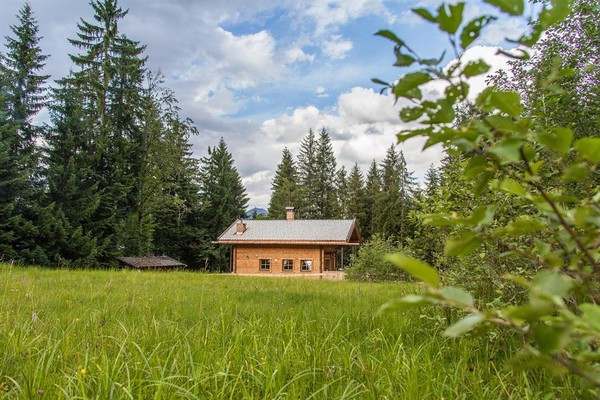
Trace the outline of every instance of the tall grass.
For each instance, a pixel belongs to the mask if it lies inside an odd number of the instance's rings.
[[[0,265],[0,398],[157,399],[335,399],[407,399],[440,398],[453,399],[542,398],[547,395],[559,398],[584,398],[587,394],[580,382],[567,376],[552,376],[541,371],[515,372],[503,366],[515,338],[508,337],[450,340],[440,337],[442,313],[434,309],[374,318],[377,308],[387,300],[414,288],[410,285],[274,279],[179,272],[165,273],[118,271],[51,270]]]

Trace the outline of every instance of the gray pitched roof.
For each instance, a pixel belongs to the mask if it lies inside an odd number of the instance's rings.
[[[122,257],[118,258],[119,261],[126,265],[136,268],[158,268],[181,267],[185,267],[186,264],[172,258],[165,256],[151,256],[147,257]]]
[[[360,242],[360,237],[356,228],[356,224],[354,220],[246,220],[242,221],[246,224],[246,230],[241,234],[236,234],[236,225],[239,220],[228,227],[219,237],[217,243],[270,242],[317,242],[356,243]]]

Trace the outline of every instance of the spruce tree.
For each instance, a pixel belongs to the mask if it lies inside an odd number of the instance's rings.
[[[367,215],[365,207],[365,191],[363,175],[357,163],[355,163],[350,172],[347,183],[348,191],[348,217],[356,219],[361,233],[363,233],[367,223],[366,219]]]
[[[308,133],[302,140],[298,157],[298,174],[300,186],[300,204],[296,206],[297,210],[297,216],[304,218],[313,218],[317,215],[315,202],[317,171],[317,142],[315,134],[313,130],[309,129]]]
[[[139,190],[139,182],[134,178],[143,158],[142,137],[139,121],[143,110],[142,84],[144,76],[144,47],[119,32],[119,22],[129,12],[120,8],[116,0],[91,1],[96,24],[82,20],[78,25],[77,39],[69,40],[81,53],[70,57],[77,68],[71,75],[59,82],[59,90],[76,90],[80,93],[84,107],[82,114],[85,140],[89,145],[89,152],[94,155],[90,168],[101,195],[93,219],[92,230],[100,246],[100,257],[105,262],[114,262],[115,257],[123,253],[127,243],[131,241],[131,216]]]
[[[375,160],[373,160],[368,171],[366,180],[364,196],[364,200],[365,222],[362,229],[363,239],[368,240],[373,234],[377,233],[375,221],[378,219],[377,208],[376,210],[377,201],[381,192],[381,179],[377,164]]]
[[[401,182],[400,173],[400,156],[396,149],[396,145],[391,145],[388,149],[385,157],[380,165],[382,189],[379,195],[376,199],[376,212],[375,225],[377,233],[381,233],[384,238],[399,238],[401,234],[402,219],[401,215],[402,211]]]
[[[425,175],[425,194],[430,197],[437,191],[440,186],[440,173],[438,169],[431,163]]]
[[[320,133],[316,149],[315,160],[316,170],[314,191],[309,198],[314,205],[314,213],[312,217],[318,219],[325,219],[334,218],[337,213],[337,206],[335,182],[336,166],[336,161],[329,135],[324,127]]]
[[[39,45],[38,24],[28,3],[21,8],[18,17],[19,24],[10,27],[14,37],[6,37],[6,55],[0,54],[0,229],[0,257],[29,263],[48,264],[49,259],[43,246],[48,240],[40,231],[39,226],[52,226],[51,215],[43,207],[42,200],[43,194],[41,185],[38,154],[36,141],[43,128],[32,123],[34,117],[46,104],[47,100],[45,82],[48,76],[40,73],[48,56],[44,55]]]
[[[227,250],[209,243],[216,239],[234,220],[245,216],[247,204],[249,200],[239,174],[235,167],[232,155],[228,150],[225,142],[222,137],[217,147],[208,149],[208,156],[201,159],[200,184],[200,194],[206,230],[205,244],[201,251],[201,255],[205,262],[205,266],[209,269],[223,271],[227,271],[226,254]]]
[[[346,171],[343,165],[336,174],[335,183],[337,203],[336,216],[337,218],[346,219],[349,217],[349,195],[348,180]]]
[[[298,175],[292,154],[287,148],[283,149],[281,162],[278,164],[272,184],[272,191],[269,206],[268,215],[270,219],[284,219],[286,216],[285,208],[289,206],[295,207],[299,206],[299,198]]]
[[[154,89],[155,94],[147,108],[149,115],[149,125],[145,129],[161,129],[160,138],[155,138],[153,134],[148,137],[146,167],[141,170],[142,187],[140,191],[142,204],[137,208],[140,212],[140,218],[152,218],[153,238],[153,252],[157,254],[167,254],[184,262],[191,268],[197,268],[201,261],[198,253],[199,242],[205,235],[201,211],[198,160],[193,158],[189,137],[198,134],[191,120],[180,117],[176,99],[171,91],[165,88]],[[159,75],[157,83],[162,83]],[[157,81],[149,78],[149,82]],[[151,127],[155,124],[159,125],[155,128]],[[158,116],[158,122],[154,120]]]

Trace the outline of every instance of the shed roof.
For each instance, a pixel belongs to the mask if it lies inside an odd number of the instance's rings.
[[[242,222],[246,225],[245,231],[240,234],[236,233],[239,219],[228,227],[218,238],[217,243],[224,244],[247,243],[268,243],[275,244],[280,243],[313,244],[357,245],[361,242],[355,220],[246,220]]]
[[[184,267],[187,265],[175,259],[166,256],[151,256],[147,257],[121,257],[117,259],[124,264],[136,268],[169,268]]]

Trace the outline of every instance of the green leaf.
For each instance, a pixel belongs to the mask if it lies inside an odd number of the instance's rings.
[[[406,107],[401,109],[400,113],[400,117],[403,122],[410,122],[416,120],[422,116],[425,110],[421,107]]]
[[[432,124],[449,123],[454,121],[455,117],[455,112],[452,103],[445,99],[441,99],[434,103],[435,105],[428,109],[426,107],[426,111],[430,119],[423,123]]]
[[[380,36],[388,39],[394,42],[399,46],[405,46],[405,42],[396,36],[392,31],[388,30],[380,30],[374,34],[377,36]]]
[[[411,99],[417,98],[421,99],[420,91],[417,90],[419,86],[428,82],[432,80],[432,79],[428,74],[420,72],[416,72],[407,74],[401,78],[393,87],[393,91],[397,98],[399,97],[403,97]]]
[[[475,235],[475,233],[470,231],[458,236],[454,236],[447,239],[445,245],[445,249],[444,251],[447,256],[457,256],[461,257],[469,254],[482,244],[484,241],[482,237]]]
[[[486,116],[484,120],[495,129],[499,131],[506,132],[513,132],[515,133],[523,131],[513,120],[512,118],[501,115],[496,114],[494,115]]]
[[[528,215],[522,215],[509,222],[507,226],[496,232],[505,233],[511,236],[521,236],[530,233],[543,230],[547,227],[542,221],[535,217]]]
[[[455,287],[449,286],[441,289],[440,291],[441,295],[445,298],[461,305],[468,306],[474,306],[474,300],[472,296],[467,292],[462,289]]]
[[[554,306],[549,302],[536,302],[535,304],[529,303],[524,305],[518,306],[508,306],[503,310],[503,314],[512,319],[516,319],[530,322],[535,321],[554,312]]]
[[[438,9],[438,15],[437,20],[440,29],[451,34],[455,34],[462,22],[462,16],[464,8],[465,3],[459,3],[455,5],[450,5],[442,4]]]
[[[585,163],[576,163],[564,169],[562,176],[562,180],[565,182],[577,182],[582,181],[588,177],[590,170]]]
[[[415,62],[415,58],[409,55],[398,52],[396,55],[396,61],[393,66],[404,67],[409,66],[413,64]]]
[[[465,333],[470,331],[486,319],[481,315],[476,314],[472,314],[460,320],[446,329],[443,334],[444,336],[448,337],[455,338]]]
[[[475,40],[479,37],[481,29],[497,18],[490,16],[482,16],[477,18],[470,21],[463,29],[461,36],[461,48],[465,49]]]
[[[556,127],[551,131],[547,131],[541,132],[537,134],[537,138],[539,142],[547,147],[552,149],[562,154],[566,154],[570,149],[572,140],[574,135],[572,130],[568,128],[560,127]]]
[[[475,209],[472,213],[469,219],[470,224],[479,227],[490,224],[493,221],[496,209],[495,204],[490,206],[480,206]]]
[[[552,0],[552,6],[549,10],[546,6],[540,16],[539,21],[544,28],[547,28],[556,23],[560,22],[566,18],[571,10],[572,4],[572,0]]]
[[[571,325],[553,326],[541,323],[533,326],[533,335],[536,346],[543,354],[550,354],[562,350],[568,341],[569,332],[571,331]]]
[[[527,191],[522,187],[520,183],[515,180],[511,178],[504,178],[499,185],[499,189],[505,192],[523,197],[527,195]]]
[[[583,313],[582,318],[589,326],[597,332],[600,333],[600,306],[598,305],[588,303],[580,304],[580,309]]]
[[[600,138],[596,137],[589,137],[580,139],[575,142],[575,148],[582,156],[590,161],[595,164],[600,162]]]
[[[398,143],[401,143],[414,137],[423,135],[427,135],[430,131],[423,129],[417,129],[415,130],[406,130],[399,133],[396,136]]]
[[[388,82],[381,80],[377,78],[373,78],[370,80],[374,83],[386,86],[388,87],[391,86]]]
[[[519,139],[515,138],[507,138],[502,140],[491,148],[490,147],[490,152],[495,154],[501,158],[513,162],[517,162],[521,160],[521,155],[520,151],[523,141]]]
[[[437,286],[440,282],[439,274],[433,267],[423,262],[410,257],[408,257],[400,253],[396,253],[394,254],[388,254],[384,256],[385,260],[404,270],[415,277],[432,286]]]
[[[483,0],[487,3],[497,7],[502,11],[507,13],[511,15],[521,15],[524,10],[524,0]]]
[[[475,60],[477,61],[472,61],[466,64],[462,72],[463,75],[468,78],[486,73],[490,70],[491,66],[482,60]]]
[[[521,103],[519,94],[514,92],[508,91],[492,91],[489,98],[490,104],[499,110],[509,115],[514,117],[518,117],[522,113],[523,109]]]
[[[426,295],[420,295],[410,294],[402,297],[402,298],[389,301],[382,305],[377,312],[377,316],[391,311],[398,311],[402,312],[407,310],[419,308],[426,305],[439,304],[440,300],[434,297]]]
[[[493,177],[493,173],[489,171],[485,171],[480,174],[479,175],[475,181],[475,185],[473,189],[473,193],[477,196],[478,196],[485,192],[488,188],[488,184],[492,177]]]
[[[467,179],[473,179],[477,177],[486,167],[486,157],[483,155],[478,155],[473,157],[472,157],[464,168],[463,172],[463,176]]]
[[[531,282],[533,288],[537,288],[542,293],[549,296],[555,296],[563,298],[567,296],[573,287],[573,280],[565,275],[557,272],[546,270],[538,274]]]
[[[431,22],[437,22],[437,20],[429,11],[429,10],[422,8],[415,8],[411,10],[420,16],[424,19]]]

